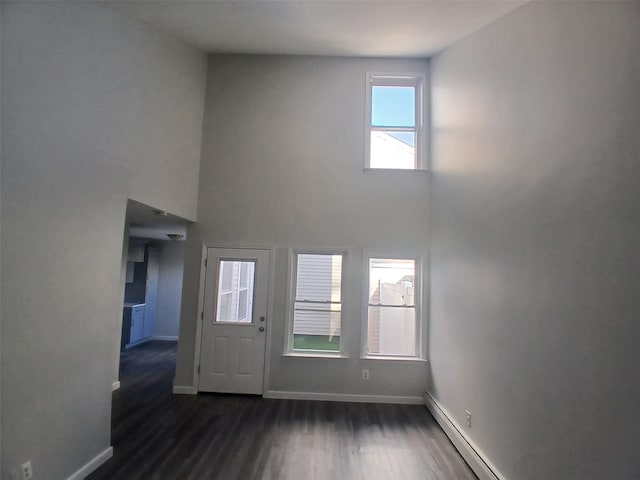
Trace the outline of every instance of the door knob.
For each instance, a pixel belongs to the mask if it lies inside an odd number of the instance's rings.
[[[261,327],[260,325],[259,330],[261,332],[265,331],[265,329],[262,325]]]

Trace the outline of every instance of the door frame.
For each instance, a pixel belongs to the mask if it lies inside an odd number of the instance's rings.
[[[250,244],[213,244],[203,243],[201,249],[200,269],[198,303],[198,308],[196,320],[196,331],[194,341],[194,349],[192,383],[193,393],[198,395],[199,375],[199,371],[204,314],[204,304],[206,288],[206,282],[207,254],[209,248],[220,249],[245,250],[265,250],[269,252],[267,296],[267,325],[265,341],[265,350],[263,384],[263,394],[268,391],[269,382],[271,349],[273,309],[273,290],[274,286],[275,246],[257,246]]]

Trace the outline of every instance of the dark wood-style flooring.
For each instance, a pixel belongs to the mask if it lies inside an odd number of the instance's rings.
[[[112,441],[114,456],[87,478],[92,480],[113,479],[132,479],[307,480],[463,480],[476,478],[424,406],[349,403],[267,399],[251,396],[200,394],[196,396],[171,394],[177,344],[173,342],[152,342],[122,352],[120,374],[121,388],[113,394]]]

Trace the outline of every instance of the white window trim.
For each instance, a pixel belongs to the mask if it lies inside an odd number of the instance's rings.
[[[425,73],[408,73],[404,74],[394,73],[379,73],[367,72],[366,77],[366,83],[365,87],[366,95],[365,120],[365,171],[395,172],[399,171],[406,172],[427,171],[426,142],[427,137],[425,131],[426,121],[426,104],[425,99],[426,77]],[[371,141],[372,92],[372,86],[412,86],[416,88],[415,106],[416,134],[416,142],[415,149],[416,161],[414,169],[375,168],[370,167]]]
[[[426,361],[426,330],[425,319],[423,315],[424,309],[424,262],[422,254],[414,251],[407,251],[370,249],[364,251],[362,265],[363,269],[362,278],[362,298],[361,359],[380,360],[393,360]],[[415,297],[416,335],[415,356],[380,354],[368,354],[368,327],[369,293],[369,266],[371,258],[398,259],[415,260]]]
[[[333,358],[348,358],[346,351],[346,304],[345,300],[347,292],[345,277],[346,276],[347,254],[347,249],[339,248],[313,247],[289,247],[289,276],[287,297],[285,339],[284,344],[285,347],[283,356],[288,357],[310,357]],[[341,288],[340,350],[334,352],[317,350],[296,350],[293,348],[294,304],[296,294],[297,276],[297,256],[301,254],[334,255],[342,255]]]

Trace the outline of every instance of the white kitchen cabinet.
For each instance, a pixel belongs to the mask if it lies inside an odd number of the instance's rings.
[[[125,304],[123,311],[123,334],[128,333],[128,338],[123,338],[123,343],[125,347],[139,343],[143,338],[145,304]]]
[[[147,255],[147,273],[145,291],[145,300],[144,319],[143,338],[150,338],[154,335],[155,331],[154,327],[157,307],[157,297],[159,274],[159,262],[160,250],[149,248]]]
[[[125,295],[126,303],[124,304],[121,348],[133,346],[153,338],[155,331],[154,325],[157,307],[157,297],[159,273],[159,262],[160,250],[147,246],[143,263],[128,262],[128,266],[134,266],[133,278],[125,284]]]
[[[132,308],[131,323],[131,330],[130,343],[134,343],[139,341],[143,339],[144,317],[145,305],[138,305]]]

